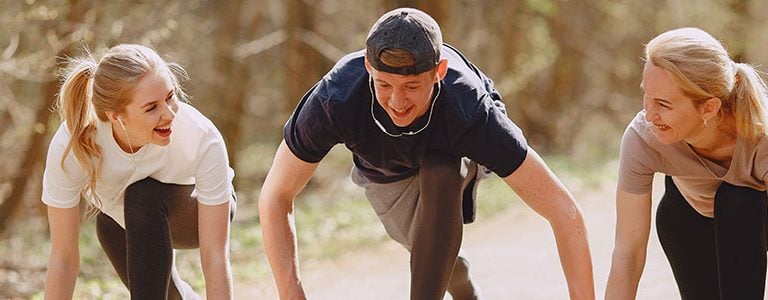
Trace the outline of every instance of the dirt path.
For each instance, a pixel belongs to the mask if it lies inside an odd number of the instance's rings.
[[[567,299],[568,295],[550,228],[546,221],[521,203],[517,203],[504,212],[465,227],[464,247],[470,256],[473,275],[488,299]],[[302,264],[302,275],[307,293],[312,299],[407,299],[409,284],[408,253],[393,242],[387,242],[380,247],[364,251],[357,251],[334,260]],[[608,188],[576,194],[586,219],[593,258],[597,297],[602,300],[609,269],[611,253],[613,246],[613,229],[615,220],[613,188]],[[648,260],[640,285],[638,299],[679,299],[674,281],[653,229],[649,245]],[[237,299],[277,299],[273,284],[269,282],[255,286],[239,286]]]

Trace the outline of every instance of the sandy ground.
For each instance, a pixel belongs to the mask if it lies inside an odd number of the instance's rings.
[[[465,227],[464,246],[470,257],[473,276],[487,299],[568,299],[567,289],[560,265],[550,227],[545,220],[521,203],[516,203],[504,212]],[[302,263],[302,277],[308,296],[312,299],[408,299],[409,287],[408,253],[394,242],[387,242],[376,248],[352,252],[331,261]],[[576,195],[586,219],[593,258],[597,298],[602,300],[609,270],[614,238],[615,209],[613,187],[607,187],[600,190],[581,193]],[[647,263],[639,288],[638,299],[679,299],[670,269],[664,257],[653,227],[649,246]],[[269,282],[256,284],[240,283],[237,289],[236,299],[277,299],[274,283]]]

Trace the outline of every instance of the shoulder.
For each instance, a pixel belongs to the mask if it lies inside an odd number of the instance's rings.
[[[654,145],[659,146],[664,146],[659,143],[653,137],[648,124],[644,119],[644,114],[641,110],[628,125],[622,137],[619,161],[618,186],[621,190],[635,194],[643,194],[651,191],[653,178],[653,174],[660,170],[660,166],[662,162],[662,158],[660,153]]]
[[[53,136],[50,141],[48,149],[47,157],[48,163],[47,161],[46,168],[60,165],[57,163],[60,162],[62,158],[71,139],[71,135],[67,127],[66,122],[62,122]],[[72,156],[71,154],[68,156]]]
[[[639,111],[626,127],[623,137],[622,149],[626,143],[629,146],[633,146],[632,150],[640,150],[633,147],[652,148],[661,144],[659,143],[653,135],[651,126],[645,119],[645,111]]]
[[[66,146],[70,139],[71,139],[71,135],[67,127],[67,125],[66,121],[65,121],[61,123],[51,139],[50,144],[51,147],[56,146],[62,145]]]
[[[311,91],[309,97],[322,99],[327,101],[344,102],[351,98],[354,98],[367,83],[369,76],[364,63],[364,53],[363,50],[351,53],[341,58],[328,73],[326,73],[323,77]]]
[[[444,81],[447,88],[455,94],[460,94],[476,92],[485,92],[489,89],[488,82],[489,78],[483,73],[457,49],[445,43],[441,49],[441,57],[448,61],[448,70]]]
[[[368,86],[369,76],[364,64],[364,56],[362,50],[349,54],[340,59],[331,70],[324,75],[302,98],[295,111],[304,116],[318,116],[322,118],[329,118],[332,114],[334,119],[348,115],[354,115],[369,102],[363,100],[369,99],[372,95]]]
[[[200,140],[206,140],[223,141],[221,134],[212,121],[197,109],[188,103],[183,102],[179,102],[179,110],[176,116],[177,119],[174,130],[178,130],[180,134],[175,137],[179,137],[183,140],[195,139]]]
[[[764,135],[764,136],[759,137],[757,141],[752,144],[745,140],[741,140],[749,147],[755,147],[752,149],[748,149],[745,151],[740,151],[746,155],[752,156],[754,160],[753,167],[758,174],[762,175],[763,178],[768,177],[768,137]],[[749,161],[750,157],[746,157],[745,160]]]
[[[666,145],[660,142],[654,137],[649,124],[644,118],[644,112],[640,111],[628,125],[622,137],[620,155],[620,169],[636,169],[641,168],[656,171],[660,166],[663,157],[662,152],[666,155],[672,155],[676,157],[679,150],[672,145]]]
[[[493,85],[493,81],[478,68],[465,56],[455,48],[445,43],[441,50],[441,58],[448,60],[448,70],[446,75],[442,82],[441,97],[446,103],[448,114],[454,114],[457,118],[465,120],[471,120],[492,114],[498,113],[506,115],[506,111],[501,101],[501,97]]]

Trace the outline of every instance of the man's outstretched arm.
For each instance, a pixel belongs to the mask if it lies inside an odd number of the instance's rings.
[[[273,163],[262,188],[259,198],[259,213],[263,234],[264,246],[281,299],[306,299],[300,279],[293,208],[296,195],[303,189],[315,171],[318,164],[305,162],[295,156],[283,141],[278,148]]]
[[[529,147],[527,156],[519,168],[504,180],[518,195],[525,203],[549,222],[553,229],[561,263],[568,285],[571,299],[595,299],[592,265],[586,230],[580,209],[571,194],[548,167],[542,159],[533,149]]]

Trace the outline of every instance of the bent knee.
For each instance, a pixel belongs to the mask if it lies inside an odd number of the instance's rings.
[[[431,154],[426,156],[425,156],[422,162],[419,173],[421,180],[435,180],[439,181],[444,180],[455,180],[462,181],[461,170],[461,158],[440,154]]]

